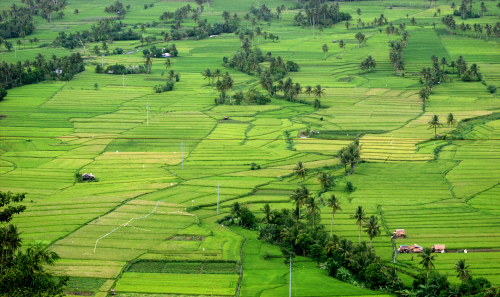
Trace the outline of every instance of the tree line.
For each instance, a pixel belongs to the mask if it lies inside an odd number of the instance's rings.
[[[28,84],[33,84],[47,79],[68,81],[72,79],[74,75],[85,70],[82,56],[78,53],[74,53],[70,55],[58,58],[54,53],[50,59],[46,59],[45,56],[39,53],[36,57],[34,61],[27,60],[23,62],[19,61],[16,63],[8,63],[4,61],[0,63],[0,88],[9,89]]]

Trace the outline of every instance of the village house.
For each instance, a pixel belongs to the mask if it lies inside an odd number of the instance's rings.
[[[434,253],[444,253],[445,251],[445,245],[434,245],[431,247],[431,251]]]
[[[405,238],[405,230],[403,229],[397,229],[393,232],[393,236],[390,238],[393,239]]]
[[[398,251],[398,253],[418,253],[422,252],[423,249],[424,248],[416,244],[415,244],[411,246],[405,245],[403,245],[399,246]]]

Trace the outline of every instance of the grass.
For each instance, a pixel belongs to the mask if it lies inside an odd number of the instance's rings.
[[[439,7],[443,16],[452,13],[449,4],[442,1],[427,9],[427,2],[404,0],[390,2],[373,1],[340,3],[341,11],[353,14],[352,26],[348,31],[341,22],[314,36],[311,28],[294,26],[294,1],[268,0],[261,2],[271,8],[282,4],[288,7],[283,20],[261,25],[262,30],[281,36],[279,42],[260,40],[260,50],[297,62],[302,68],[287,75],[303,87],[321,84],[325,91],[319,111],[310,106],[273,98],[269,105],[214,105],[217,89],[200,75],[205,68],[227,70],[234,80],[234,91],[259,88],[256,77],[221,67],[222,58],[240,50],[240,42],[233,33],[202,40],[169,41],[180,50],[171,67],[182,74],[173,91],[156,95],[152,87],[165,80],[163,60],[154,59],[151,75],[126,75],[124,95],[121,76],[94,73],[97,63],[139,65],[144,61],[141,51],[128,55],[99,56],[76,48],[87,59],[86,70],[68,82],[46,82],[11,89],[0,105],[0,157],[0,190],[27,193],[27,211],[16,218],[25,246],[37,241],[63,257],[51,271],[72,276],[71,288],[88,288],[88,292],[107,292],[115,284],[120,296],[235,295],[239,276],[224,261],[243,261],[240,296],[279,296],[288,294],[288,269],[280,258],[263,259],[264,253],[279,254],[278,248],[257,241],[254,233],[220,226],[213,222],[229,213],[232,202],[246,203],[259,219],[265,202],[275,209],[290,207],[289,195],[300,183],[291,176],[293,165],[300,160],[313,171],[327,170],[336,177],[337,186],[326,193],[341,197],[343,211],[336,214],[333,233],[357,242],[359,233],[350,216],[359,204],[371,215],[382,209],[388,230],[404,228],[408,236],[396,244],[445,245],[449,249],[499,249],[497,226],[500,220],[498,148],[500,121],[491,114],[500,108],[500,102],[479,82],[462,82],[454,69],[451,79],[434,88],[424,108],[418,94],[420,69],[431,66],[430,55],[455,61],[459,56],[479,66],[487,84],[499,85],[500,61],[498,40],[448,34],[434,14]],[[103,8],[114,1],[94,2],[75,0],[69,4],[64,18],[48,24],[37,15],[35,36],[43,43],[51,43],[60,31],[73,32],[87,30],[99,19],[107,16]],[[292,287],[295,296],[324,296],[333,292],[340,296],[368,296],[376,293],[329,278],[308,259],[301,258],[294,268]],[[405,77],[395,75],[389,57],[388,39],[400,38],[387,35],[377,27],[356,27],[357,7],[363,11],[360,17],[366,24],[382,14],[396,26],[404,22],[411,35],[405,54]],[[498,253],[438,254],[436,268],[453,276],[453,264],[464,256],[471,265],[472,275],[486,277],[499,286]],[[129,27],[158,19],[161,14],[188,4],[183,1],[156,2],[154,8],[142,8],[151,1],[131,0],[131,9],[123,20]],[[243,16],[256,1],[213,0],[200,17],[212,24],[223,21],[221,15],[224,10]],[[435,156],[435,149],[446,142],[432,139],[435,131],[426,124],[434,114],[444,123],[449,112],[461,123],[455,138]],[[361,137],[363,163],[356,167],[354,175],[346,176],[334,155],[356,137]],[[0,61],[16,62],[34,58],[39,52],[46,57],[70,54],[65,48],[28,47],[9,52],[2,46]],[[392,259],[391,239],[384,235],[374,239],[374,247],[385,261]],[[489,10],[485,17],[456,22],[494,24],[499,20],[494,2],[485,2]],[[360,73],[359,62],[370,54],[378,62],[374,72]],[[96,174],[99,183],[75,183],[75,172]],[[115,41],[110,48],[120,47],[129,52],[142,45],[137,41]],[[146,36],[160,37],[161,31],[171,29],[169,24],[146,28]],[[314,192],[321,190],[314,171],[303,183]],[[321,222],[329,232],[332,212],[322,206]],[[354,35],[361,30],[369,39],[359,50]],[[305,139],[296,137],[301,129],[321,132]],[[284,133],[288,130],[295,144],[293,149],[287,148]],[[418,268],[408,255],[399,255],[397,260]],[[217,185],[220,185],[220,215],[216,215]],[[350,180],[357,190],[348,194],[343,188]],[[447,136],[452,128],[445,124],[436,131]],[[342,54],[337,42],[342,39],[348,43]],[[325,61],[321,48],[324,43],[330,47]],[[186,29],[196,25],[189,17],[183,24]],[[203,241],[186,241],[189,236],[203,237]],[[143,264],[127,265],[137,260],[154,261]],[[250,171],[252,161],[263,169]],[[12,4],[1,1],[0,11]],[[300,99],[309,100],[308,94],[300,93]],[[409,24],[412,17],[416,18],[417,26]],[[475,12],[481,2],[472,4]],[[72,12],[79,8],[78,19]],[[246,20],[239,27],[246,28]]]

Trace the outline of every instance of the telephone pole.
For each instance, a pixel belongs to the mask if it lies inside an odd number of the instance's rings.
[[[220,185],[218,181],[218,187],[217,202],[217,215],[219,215],[219,201]]]
[[[181,142],[181,170],[183,170],[183,150],[184,146],[183,142]]]
[[[147,114],[147,126],[149,126],[149,105],[148,101],[146,106]]]
[[[292,281],[292,254],[290,251],[290,278],[289,293],[289,297],[293,296],[292,295],[292,285],[291,287]]]

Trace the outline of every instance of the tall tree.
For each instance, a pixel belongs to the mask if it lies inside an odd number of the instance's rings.
[[[456,121],[453,114],[451,112],[447,117],[447,123],[449,127],[450,125],[450,133],[452,133],[453,126],[456,124]]]
[[[326,59],[326,55],[329,49],[327,45],[328,44],[324,44],[322,47],[322,51],[324,52],[325,56],[325,61]]]
[[[350,217],[351,219],[355,219],[355,224],[358,225],[359,229],[359,242],[361,245],[361,228],[362,224],[366,221],[366,214],[362,206],[358,206],[355,211],[354,215],[351,215]]]
[[[457,278],[458,278],[463,282],[469,278],[470,276],[470,270],[467,269],[471,266],[470,265],[466,265],[465,260],[459,260],[455,265],[454,267],[457,273],[458,273]]]
[[[334,217],[337,211],[342,211],[340,198],[338,198],[334,195],[332,194],[327,200],[327,206],[331,208],[332,208],[332,215],[331,228],[330,237],[332,237],[333,233],[333,227]]]
[[[439,122],[439,116],[437,115],[433,115],[431,119],[428,123],[430,127],[435,129],[435,135],[437,135],[437,127],[443,126],[441,125],[443,124]]]
[[[296,165],[293,169],[294,174],[295,172],[295,177],[299,179],[300,181],[300,187],[302,182],[307,176],[307,171],[302,161],[298,161]]]
[[[74,12],[75,15],[76,13],[77,17],[77,22],[78,20],[79,14],[79,10],[77,9],[75,9]]]
[[[264,216],[261,221],[261,222],[265,222],[269,224],[271,221],[273,215],[273,211],[270,206],[269,203],[266,203],[261,210],[263,212]]]
[[[209,86],[210,84],[211,86],[210,82],[210,79],[213,75],[210,69],[207,68],[202,74],[204,76],[204,80],[207,79],[208,79]]]
[[[431,249],[429,248],[424,248],[424,250],[417,256],[422,258],[422,260],[418,263],[423,266],[423,268],[426,270],[427,280],[429,276],[429,271],[433,268],[435,268],[435,266],[433,262],[434,261],[436,256],[432,255]]]
[[[319,203],[317,199],[313,197],[310,197],[308,200],[307,204],[308,206],[308,211],[309,215],[311,215],[312,219],[313,231],[315,228],[315,218],[317,213],[321,212],[319,205]]]
[[[344,40],[340,40],[339,43],[339,48],[343,49],[342,50],[341,58],[343,57],[343,53],[346,46],[346,44]]]
[[[322,191],[325,192],[327,191],[335,185],[334,178],[334,176],[325,171],[323,171],[319,174],[318,179],[318,180],[322,188]]]
[[[366,232],[370,239],[370,247],[372,247],[373,238],[380,235],[381,233],[380,229],[381,225],[378,225],[378,220],[377,216],[373,215],[371,215],[368,219],[363,227],[367,229],[363,231],[365,231]]]

